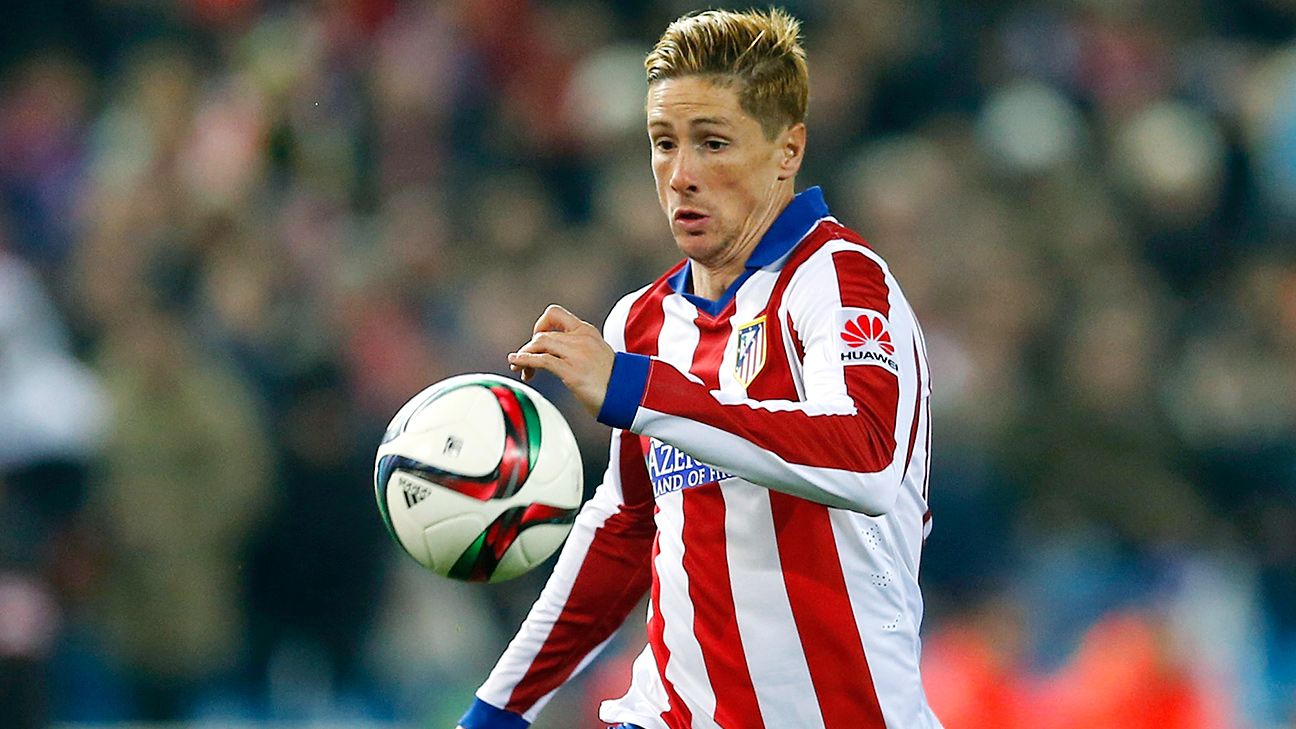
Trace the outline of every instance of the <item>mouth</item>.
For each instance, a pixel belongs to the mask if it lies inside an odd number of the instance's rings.
[[[691,235],[697,235],[701,234],[705,225],[711,217],[697,210],[686,208],[680,208],[675,211],[672,217],[673,221],[678,228]]]

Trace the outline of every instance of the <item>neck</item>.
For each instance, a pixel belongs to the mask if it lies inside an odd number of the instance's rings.
[[[703,298],[713,301],[720,299],[727,288],[732,283],[741,275],[744,267],[741,265],[736,268],[729,268],[721,271],[713,270],[693,260],[691,267],[691,276],[694,294]]]
[[[781,183],[765,205],[754,210],[731,245],[727,246],[724,254],[713,261],[692,260],[690,268],[694,294],[713,301],[719,299],[730,285],[741,276],[752,252],[773,223],[794,197],[792,181],[786,180]]]

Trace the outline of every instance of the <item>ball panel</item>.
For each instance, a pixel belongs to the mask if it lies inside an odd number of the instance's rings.
[[[505,422],[495,397],[487,388],[466,386],[448,390],[442,389],[434,392],[433,399],[422,404],[412,415],[402,432],[381,447],[380,453],[398,453],[433,467],[465,476],[485,476],[493,472],[499,463],[505,435]]]
[[[385,503],[389,529],[398,543],[421,564],[443,575],[449,567],[440,568],[436,566],[448,561],[451,564],[496,515],[501,507],[487,504],[444,488],[415,474],[398,469],[393,471],[387,483]],[[429,542],[429,536],[434,530],[441,542]],[[459,524],[460,519],[470,519],[469,525]],[[472,533],[457,538],[465,529]],[[451,553],[447,558],[442,552]]]
[[[425,566],[430,566],[430,557],[427,552],[423,534],[426,524],[412,513],[410,493],[417,493],[421,490],[431,490],[432,484],[420,483],[418,479],[400,471],[393,471],[385,483],[380,505],[383,509],[386,523],[395,540],[417,561]]]
[[[458,577],[454,572],[456,565],[469,555],[475,560],[476,551],[482,548],[487,521],[477,514],[464,514],[444,519],[425,528],[423,534],[423,550],[428,556],[428,561],[422,564],[440,575]]]
[[[571,523],[564,524],[538,524],[524,531],[519,537],[515,545],[521,552],[530,568],[543,561],[556,551],[565,540],[571,529]]]
[[[522,548],[520,540],[513,543],[505,552],[489,581],[493,583],[501,582],[518,576],[528,571],[538,563],[527,556]]]

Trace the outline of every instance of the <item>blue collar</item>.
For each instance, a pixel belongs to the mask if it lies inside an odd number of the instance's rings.
[[[753,250],[746,262],[744,273],[730,285],[719,299],[714,301],[688,292],[691,276],[691,261],[686,260],[684,266],[668,280],[673,290],[683,296],[701,310],[712,316],[718,315],[731,301],[743,282],[756,271],[777,261],[791,251],[822,217],[829,216],[829,210],[824,200],[821,187],[811,187],[796,195],[778,216]]]

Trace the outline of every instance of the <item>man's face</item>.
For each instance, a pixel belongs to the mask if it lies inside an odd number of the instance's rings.
[[[670,221],[672,233],[681,252],[704,266],[718,268],[743,260],[786,201],[791,186],[782,184],[795,173],[801,150],[796,138],[786,129],[772,140],[766,138],[759,122],[740,107],[736,86],[718,84],[702,76],[686,76],[653,82],[649,88],[647,102],[648,131],[652,147],[652,164],[660,205]]]

